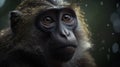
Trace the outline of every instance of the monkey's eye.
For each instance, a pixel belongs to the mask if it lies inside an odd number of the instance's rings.
[[[62,17],[62,21],[64,21],[64,22],[69,24],[70,23],[71,23],[73,19],[72,15],[68,14],[64,14]]]
[[[44,27],[48,28],[52,26],[53,26],[53,21],[54,23],[53,19],[49,16],[44,17],[42,19],[42,23],[41,23]]]

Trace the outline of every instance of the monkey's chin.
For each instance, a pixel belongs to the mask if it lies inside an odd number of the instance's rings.
[[[56,51],[53,51],[52,55],[53,59],[58,60],[56,61],[66,62],[70,60],[70,58],[71,60],[75,52],[76,48],[71,46],[66,46],[68,47],[64,47],[54,50]]]

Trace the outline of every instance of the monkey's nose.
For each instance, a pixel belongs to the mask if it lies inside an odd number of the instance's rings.
[[[70,36],[70,32],[66,29],[65,29],[60,32],[60,36],[66,39]]]

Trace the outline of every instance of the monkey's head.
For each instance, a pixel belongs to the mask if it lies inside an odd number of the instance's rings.
[[[78,11],[80,9],[76,7],[74,7],[70,4],[62,1],[63,0],[25,0],[17,7],[17,11],[15,11],[11,12],[11,16],[16,17],[17,20],[13,20],[17,24],[13,24],[12,20],[11,23],[11,27],[13,31],[13,33],[15,33],[17,37],[21,38],[21,40],[23,43],[27,43],[24,41],[28,40],[30,42],[26,44],[28,44],[35,48],[38,52],[41,51],[45,55],[47,59],[63,62],[65,62],[74,58],[74,55],[80,55],[77,53],[81,53],[80,54],[85,50],[87,50],[83,48],[88,48],[89,46],[87,37],[86,33],[86,29],[83,19],[80,17],[82,17]],[[36,49],[39,48],[41,49]],[[19,18],[19,22],[18,20]]]

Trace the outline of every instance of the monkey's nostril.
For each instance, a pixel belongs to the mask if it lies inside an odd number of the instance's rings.
[[[70,37],[70,33],[69,32],[67,33],[60,33],[60,37],[65,38],[63,39],[68,39]]]
[[[64,29],[64,33],[66,36],[70,36],[70,32],[65,30]]]
[[[61,33],[60,32],[60,36],[66,38],[67,36],[65,34]]]
[[[70,32],[69,33],[68,31],[67,36],[70,36]]]

